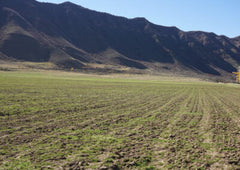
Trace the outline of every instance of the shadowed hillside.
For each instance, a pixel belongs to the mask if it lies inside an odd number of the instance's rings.
[[[175,27],[166,27],[153,24],[148,21],[144,18],[138,18],[130,19],[119,17],[104,13],[96,12],[68,2],[60,4],[40,3],[33,0],[0,0],[0,50],[5,56],[23,61],[52,62],[59,66],[67,68],[73,67],[79,69],[90,63],[128,67],[140,69],[149,69],[161,72],[166,66],[170,72],[178,70],[182,71],[187,70],[191,72],[212,74],[217,75],[234,72],[240,63],[240,37],[232,39],[224,36],[219,36],[213,33],[200,32],[184,32]]]

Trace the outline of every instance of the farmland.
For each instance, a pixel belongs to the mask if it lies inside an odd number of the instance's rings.
[[[64,73],[12,72],[2,72],[0,74],[0,169],[122,169],[235,169],[240,168],[240,86],[232,84],[220,84],[198,81],[183,81],[142,79],[112,78]]]

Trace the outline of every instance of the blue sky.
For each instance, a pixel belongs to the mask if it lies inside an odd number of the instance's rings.
[[[156,24],[166,26],[175,26],[185,31],[194,31],[199,30],[209,32],[213,32],[219,35],[224,35],[232,37],[240,36],[240,0],[67,0],[72,2],[80,5],[87,8],[120,16],[124,16],[129,18],[140,17],[145,17],[150,21]],[[66,0],[38,0],[44,2],[60,3],[66,1]]]

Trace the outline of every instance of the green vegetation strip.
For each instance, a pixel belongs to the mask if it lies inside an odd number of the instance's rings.
[[[240,88],[236,85],[230,85],[199,82],[191,82],[148,80],[138,80],[118,78],[107,78],[75,74],[47,72],[24,72],[20,73],[0,71],[0,169],[72,169],[76,168],[95,169],[103,168],[122,169],[236,169],[240,167]]]

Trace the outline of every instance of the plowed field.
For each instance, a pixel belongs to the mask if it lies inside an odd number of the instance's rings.
[[[105,78],[82,76],[71,76],[42,73],[14,73],[0,72],[0,169],[181,169],[235,169],[240,168],[240,85],[219,84],[204,82],[171,81],[151,80],[136,80],[115,78]]]

